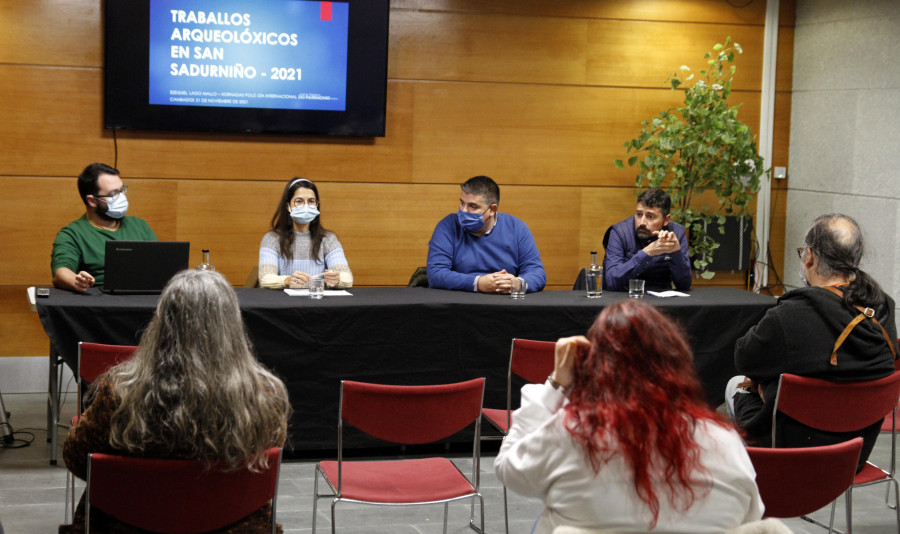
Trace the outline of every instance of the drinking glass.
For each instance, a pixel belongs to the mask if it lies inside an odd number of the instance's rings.
[[[319,277],[317,278],[313,278],[309,280],[309,292],[310,298],[315,299],[322,299],[324,295],[325,287],[325,281],[323,277]]]
[[[527,289],[527,283],[524,279],[517,277],[512,280],[512,285],[510,294],[511,298],[516,299],[524,299]]]
[[[645,286],[645,281],[640,279],[629,279],[629,298],[643,298],[644,294]]]

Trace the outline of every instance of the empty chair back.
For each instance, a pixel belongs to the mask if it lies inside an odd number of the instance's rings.
[[[524,339],[514,339],[512,349],[510,361],[510,372],[521,377],[530,383],[543,383],[554,369],[554,360],[555,342],[539,341]]]
[[[484,379],[480,378],[459,383],[422,386],[401,386],[374,384],[351,381],[342,381],[340,416],[341,420],[374,437],[389,442],[408,445],[430,443],[454,434],[480,418],[483,397]]]
[[[484,408],[483,412],[489,422],[505,435],[508,431],[512,423],[512,378],[514,374],[524,379],[529,383],[543,383],[554,369],[555,347],[555,342],[542,341],[514,338],[511,344],[509,367],[507,375],[506,409]],[[484,439],[498,439],[498,436],[488,436]]]
[[[861,437],[843,443],[816,447],[794,448],[769,448],[747,447],[747,451],[757,473],[757,484],[765,509],[765,516],[782,518],[797,517],[811,513],[828,505],[850,487],[853,482],[863,441]]]

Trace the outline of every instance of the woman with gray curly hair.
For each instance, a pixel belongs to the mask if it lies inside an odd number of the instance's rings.
[[[230,469],[260,470],[266,463],[264,451],[285,442],[287,422],[291,410],[285,385],[255,359],[242,319],[236,295],[222,275],[209,271],[182,271],[171,280],[162,293],[156,311],[132,358],[114,367],[94,382],[88,395],[87,408],[69,434],[64,446],[64,456],[68,469],[79,478],[86,479],[88,453],[94,452],[161,458],[195,458]],[[271,528],[271,506],[267,505],[249,516],[216,532],[266,532]],[[92,508],[92,525],[98,524],[98,532],[140,532]],[[83,498],[75,513],[73,524],[60,526],[60,533],[84,532]]]

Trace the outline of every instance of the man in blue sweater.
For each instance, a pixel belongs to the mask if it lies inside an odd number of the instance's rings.
[[[513,279],[520,278],[527,282],[527,292],[541,291],[546,283],[546,275],[533,236],[525,223],[510,214],[498,214],[499,187],[491,178],[477,175],[461,185],[459,212],[447,216],[438,223],[429,244],[427,270],[429,287],[435,288],[501,294],[510,294]]]
[[[608,234],[608,242],[603,244],[606,250],[604,261],[604,288],[613,291],[627,291],[629,279],[644,279],[647,290],[662,290],[671,289],[686,290],[691,288],[691,269],[685,227],[670,220],[671,200],[667,192],[658,188],[651,188],[641,193],[637,200],[635,215],[610,227]]]

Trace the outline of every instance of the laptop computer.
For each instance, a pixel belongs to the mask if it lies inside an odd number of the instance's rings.
[[[123,241],[111,240],[106,242],[105,253],[105,279],[101,292],[112,294],[153,294],[160,293],[166,284],[177,272],[188,268],[190,243],[182,241]]]

